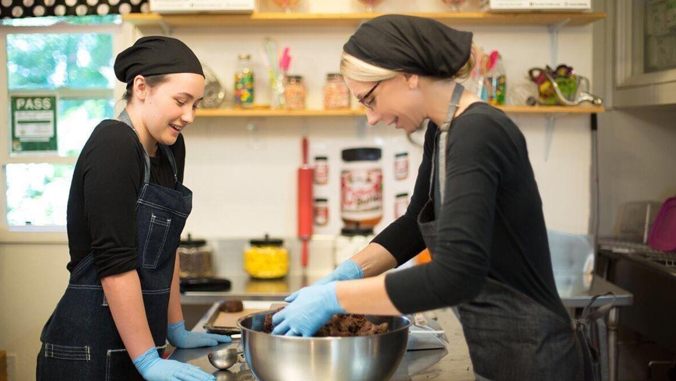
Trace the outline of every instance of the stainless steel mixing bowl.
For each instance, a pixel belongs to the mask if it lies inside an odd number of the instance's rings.
[[[277,310],[270,310],[244,316],[237,321],[237,326],[242,330],[242,343],[246,360],[256,377],[261,381],[284,381],[293,380],[314,381],[385,381],[391,378],[405,354],[411,322],[407,317],[374,316],[365,316],[372,322],[378,324],[385,322],[389,323],[389,330],[383,334],[359,337],[331,337],[313,338],[278,336],[262,332],[266,315]]]

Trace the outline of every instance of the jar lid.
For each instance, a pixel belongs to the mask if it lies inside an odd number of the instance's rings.
[[[343,75],[339,73],[327,73],[327,79],[343,79]]]
[[[381,152],[382,152],[380,148],[366,147],[358,148],[346,149],[342,151],[342,159],[347,162],[354,161],[375,161],[380,160],[382,155]]]
[[[317,202],[328,202],[328,199],[326,198],[315,198],[314,201]]]
[[[395,154],[395,157],[401,157],[408,156],[408,152],[403,152]]]
[[[373,228],[360,228],[358,223],[357,226],[353,227],[346,227],[341,229],[341,235],[350,237],[359,236],[366,236],[373,235]]]
[[[197,239],[193,240],[191,235],[189,232],[187,240],[181,240],[180,242],[180,246],[183,247],[198,247],[205,246],[206,244],[206,240],[202,239]]]
[[[274,246],[278,247],[282,246],[284,241],[282,239],[270,238],[268,234],[266,233],[264,239],[254,239],[250,240],[250,244],[254,246]]]
[[[238,59],[250,59],[251,57],[251,55],[247,53],[241,53],[239,54],[238,55]]]
[[[399,193],[398,195],[397,193],[395,197],[397,198],[402,197],[408,197],[408,193]]]
[[[328,160],[328,157],[326,156],[317,156],[316,155],[315,160]]]
[[[288,75],[287,78],[288,81],[292,81],[299,82],[303,80],[303,76],[297,75]]]

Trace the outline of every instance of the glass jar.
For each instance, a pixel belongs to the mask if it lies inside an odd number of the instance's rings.
[[[197,278],[210,277],[213,275],[212,270],[212,251],[211,246],[207,245],[206,240],[200,239],[193,240],[189,233],[187,240],[181,240],[177,251],[179,256],[180,266],[179,276],[184,279],[191,278]]]
[[[261,279],[272,279],[284,277],[288,274],[289,264],[288,251],[283,245],[283,240],[271,238],[266,234],[264,239],[255,239],[250,241],[250,245],[244,250],[244,264],[245,270],[251,277]]]
[[[409,153],[405,152],[395,154],[394,166],[395,176],[396,180],[404,180],[408,177],[409,171],[409,165],[408,154]]]
[[[254,103],[254,89],[255,79],[251,64],[251,54],[239,54],[238,61],[237,70],[235,74],[235,84],[234,86],[235,90],[234,95],[236,108],[252,108]]]
[[[328,199],[324,198],[315,198],[314,201],[314,224],[317,226],[326,226],[329,221],[329,208]]]
[[[341,173],[341,216],[346,227],[353,227],[359,224],[363,228],[372,228],[378,224],[382,218],[383,211],[382,204],[382,182],[383,176],[381,162],[382,152],[380,148],[370,147],[361,147],[342,150],[343,165]]]
[[[302,76],[287,76],[286,79],[284,91],[285,97],[285,104],[287,110],[301,110],[305,109],[306,89],[303,78]]]
[[[350,109],[350,95],[349,90],[341,74],[335,73],[329,73],[326,78],[326,83],[323,90],[324,96],[324,108],[328,110],[341,109]]]
[[[314,183],[318,185],[324,185],[328,183],[328,170],[329,172],[328,163],[328,156],[315,156],[314,179]]]

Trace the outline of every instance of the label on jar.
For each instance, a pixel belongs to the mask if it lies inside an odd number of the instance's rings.
[[[408,193],[401,193],[396,196],[395,201],[395,205],[394,210],[395,214],[395,218],[399,218],[405,214],[409,204],[410,200],[408,196]]]
[[[359,169],[343,170],[341,174],[341,209],[343,219],[353,221],[359,221],[377,218],[382,216],[382,171],[379,167],[369,169]]]
[[[328,183],[328,162],[326,157],[315,157],[314,179],[314,183],[319,185],[323,185]]]
[[[409,169],[408,153],[400,153],[395,155],[395,160],[394,164],[395,168],[395,178],[398,180],[403,180],[408,177]]]
[[[328,201],[325,199],[315,199],[314,206],[314,221],[315,225],[320,226],[327,226],[329,218],[329,214]]]

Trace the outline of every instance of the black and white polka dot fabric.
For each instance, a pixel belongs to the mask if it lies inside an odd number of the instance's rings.
[[[18,18],[52,16],[75,16],[121,14],[123,15],[131,13],[150,13],[148,0],[0,0],[0,18]]]

